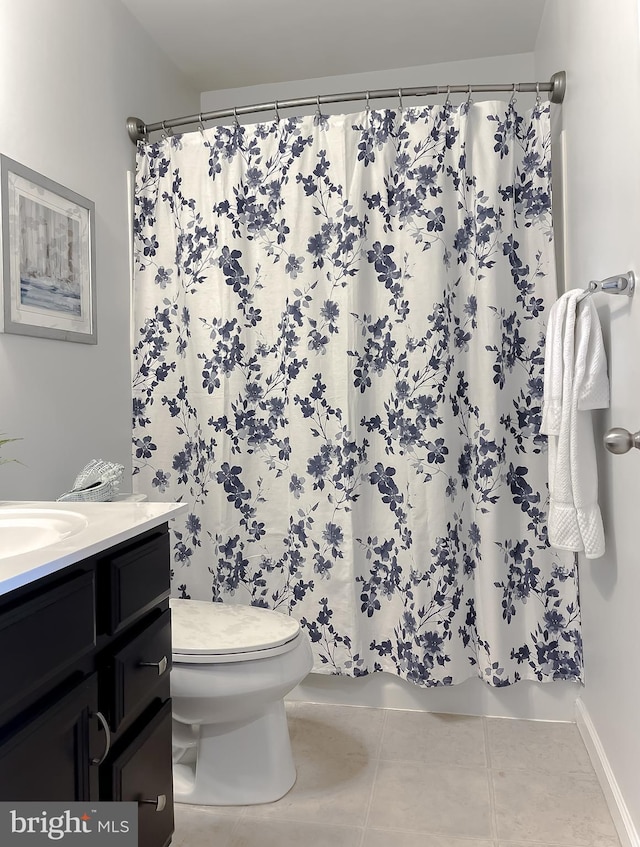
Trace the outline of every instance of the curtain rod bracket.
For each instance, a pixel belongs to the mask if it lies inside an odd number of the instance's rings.
[[[132,142],[135,143],[139,141],[147,141],[147,129],[145,124],[141,119],[134,117],[128,117],[126,123],[127,131]]]
[[[552,85],[550,99],[552,103],[559,104],[563,102],[566,91],[566,71],[561,71],[553,74],[550,81],[551,87]]]

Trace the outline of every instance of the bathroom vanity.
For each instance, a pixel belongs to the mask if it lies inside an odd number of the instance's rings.
[[[139,843],[145,847],[166,847],[173,833],[170,672],[171,659],[169,519],[187,507],[179,504],[124,503],[64,504],[29,504],[34,511],[66,506],[65,513],[87,518],[84,525],[56,541],[12,556],[2,551],[3,515],[18,512],[26,504],[0,504],[0,652],[3,670],[0,685],[0,801],[74,801],[113,800],[136,801],[139,805]]]

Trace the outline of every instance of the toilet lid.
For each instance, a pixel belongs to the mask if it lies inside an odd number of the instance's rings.
[[[276,648],[294,639],[300,630],[298,621],[279,612],[255,606],[232,605],[192,600],[170,599],[172,614],[172,651],[174,655],[187,656],[222,656],[232,654],[242,654]]]

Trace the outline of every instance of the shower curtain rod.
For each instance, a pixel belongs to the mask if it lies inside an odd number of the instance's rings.
[[[129,117],[126,122],[128,134],[133,143],[147,140],[149,133],[162,130],[166,132],[175,128],[195,124],[203,125],[207,121],[228,117],[232,117],[237,120],[238,116],[265,111],[274,111],[279,120],[279,109],[316,105],[319,109],[321,104],[335,103],[362,100],[378,99],[398,97],[401,101],[403,96],[420,97],[443,94],[465,93],[470,96],[475,93],[500,91],[550,93],[551,103],[562,103],[565,95],[566,87],[566,73],[562,71],[553,74],[549,83],[535,83],[444,85],[420,87],[372,90],[275,101],[253,105],[228,108],[146,124],[138,117]]]

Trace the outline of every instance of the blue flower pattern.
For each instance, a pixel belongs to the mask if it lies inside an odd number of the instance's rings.
[[[296,617],[311,638],[318,671],[356,676],[385,670],[421,686],[452,685],[474,675],[497,687],[523,680],[582,680],[582,646],[574,560],[549,548],[546,530],[546,441],[540,433],[545,321],[555,293],[551,220],[549,106],[543,103],[521,116],[513,103],[488,102],[285,119],[272,123],[214,128],[139,145],[135,207],[135,327],[133,395],[133,449],[136,489],[156,499],[189,503],[188,514],[173,523],[173,591],[177,596],[274,608]]]

